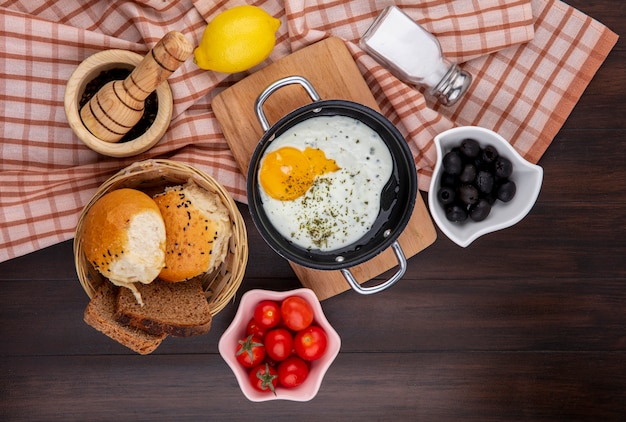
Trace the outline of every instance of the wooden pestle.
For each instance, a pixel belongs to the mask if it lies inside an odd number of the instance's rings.
[[[130,129],[137,124],[143,115],[145,99],[165,80],[186,61],[193,51],[193,45],[180,32],[172,31],[165,35],[142,60],[125,80],[112,81],[103,86],[80,111],[81,118],[86,128],[98,138],[104,141],[114,143],[119,141]]]

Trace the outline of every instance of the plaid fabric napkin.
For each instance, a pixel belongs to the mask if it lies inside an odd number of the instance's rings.
[[[244,1],[181,0],[174,2],[159,0],[112,1],[108,0],[9,0],[0,2],[0,262],[72,238],[79,213],[99,185],[111,175],[135,161],[158,156],[193,164],[223,183],[236,200],[245,202],[245,184],[210,107],[212,96],[247,75],[224,75],[200,70],[190,60],[169,79],[176,103],[171,127],[156,147],[141,155],[123,160],[103,157],[85,147],[72,132],[64,115],[63,98],[65,83],[79,63],[92,53],[111,48],[129,49],[144,55],[167,31],[179,30],[197,45],[207,22],[220,12]],[[443,109],[394,77],[358,47],[360,37],[382,9],[393,1],[258,0],[247,2],[261,7],[282,21],[277,45],[268,61],[274,61],[298,49],[332,35],[344,39],[383,111],[403,132],[413,152],[420,176],[420,189],[427,190],[435,156],[432,140],[434,135],[456,125],[479,125],[498,131],[532,162],[539,160],[617,40],[617,36],[600,23],[557,0],[452,0],[445,2],[395,1],[403,10],[437,36],[447,57],[458,61],[475,77],[470,91],[453,108]]]

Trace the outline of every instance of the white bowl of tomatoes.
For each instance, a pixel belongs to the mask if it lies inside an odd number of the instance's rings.
[[[327,371],[339,352],[341,343],[340,337],[327,320],[318,299],[313,291],[305,288],[282,292],[255,289],[246,292],[242,297],[235,317],[220,339],[218,346],[220,354],[232,370],[244,395],[250,400],[256,402],[280,399],[305,402],[313,399],[318,392]]]

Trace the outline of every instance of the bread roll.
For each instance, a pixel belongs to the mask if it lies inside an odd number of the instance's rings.
[[[221,201],[218,195],[204,189],[193,182],[189,182],[185,185],[166,188],[165,192],[154,197],[165,222],[167,236],[165,260],[165,265],[158,277],[169,282],[180,282],[213,270],[223,262],[228,250],[229,240],[232,234],[231,223],[228,210]]]
[[[125,188],[109,192],[96,201],[85,216],[82,240],[86,257],[98,271],[116,285],[126,287],[132,290],[139,303],[143,303],[134,283],[151,283],[158,275],[165,264],[165,253],[166,233],[165,224],[158,207],[152,198],[139,190]]]

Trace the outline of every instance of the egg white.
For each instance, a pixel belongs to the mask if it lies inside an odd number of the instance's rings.
[[[291,201],[283,201],[272,198],[258,185],[265,213],[272,224],[281,235],[303,248],[330,251],[338,249],[356,242],[370,230],[379,214],[381,191],[392,175],[393,163],[390,151],[379,135],[367,125],[356,119],[345,116],[318,116],[296,124],[272,141],[265,153],[289,146],[304,150],[307,146],[324,151],[326,158],[335,160],[340,170],[317,177],[315,183],[303,196]]]

